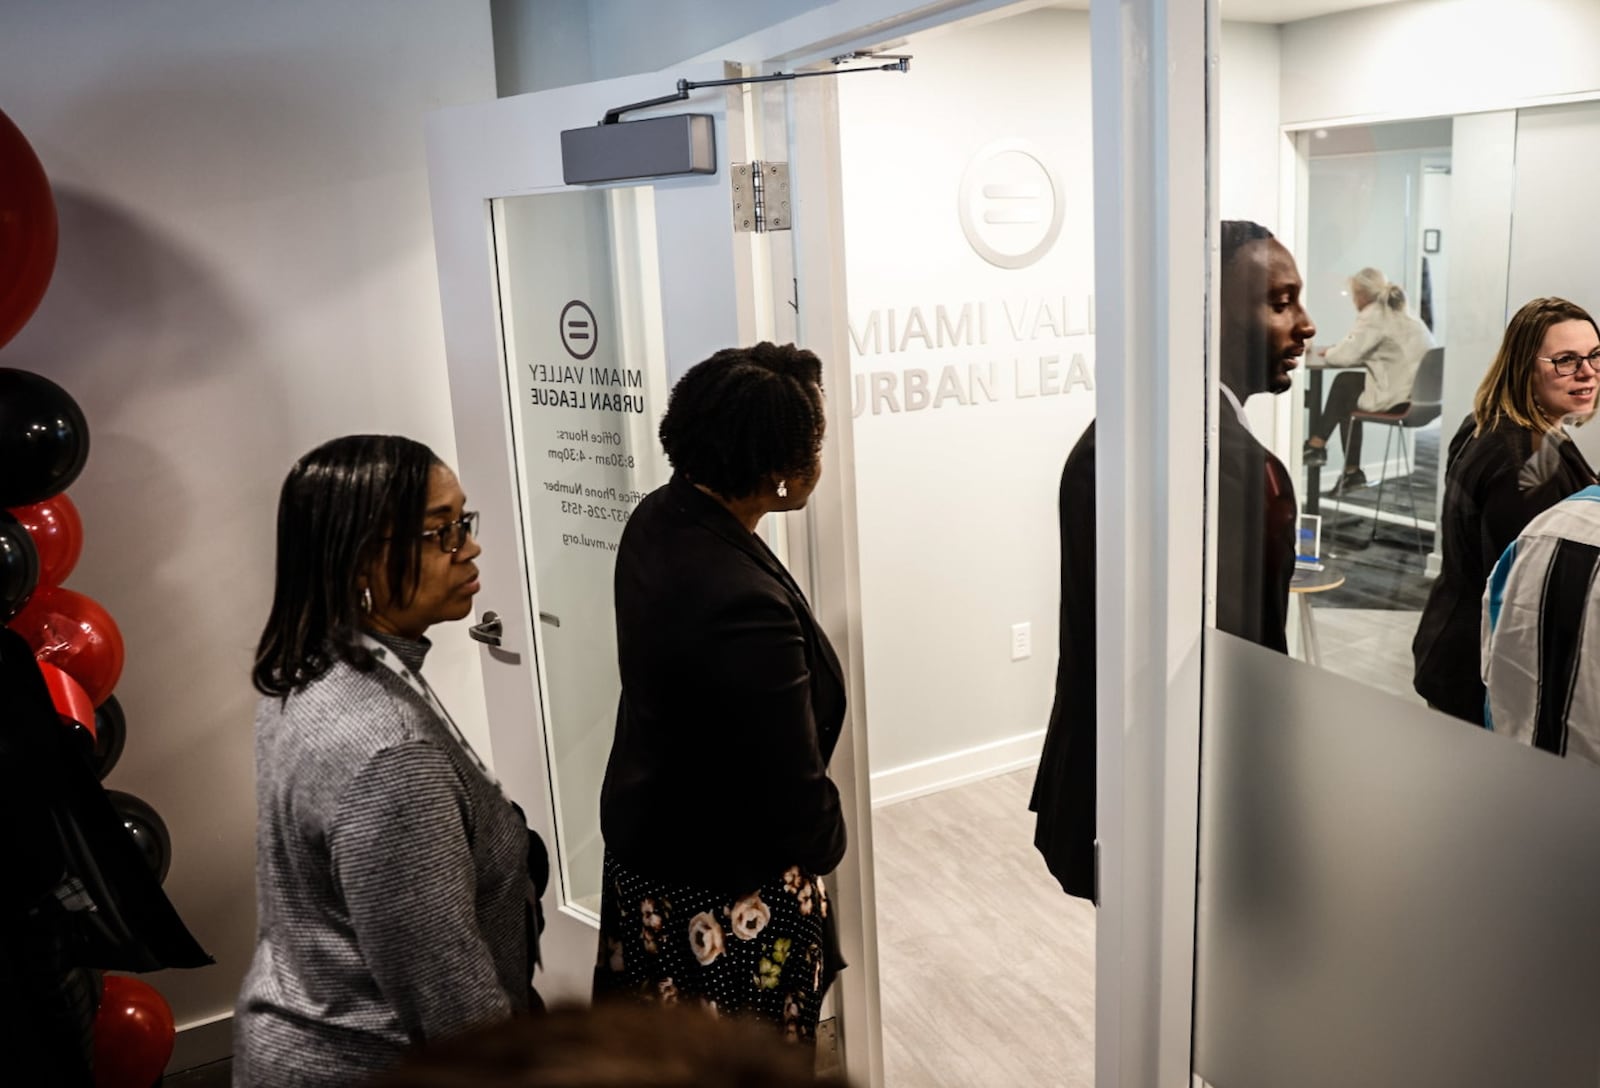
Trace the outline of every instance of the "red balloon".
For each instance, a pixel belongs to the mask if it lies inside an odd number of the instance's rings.
[[[12,339],[34,313],[48,286],[57,259],[58,229],[56,209],[49,183],[39,159],[17,126],[0,110],[0,347]]]
[[[103,607],[91,598],[59,586],[40,586],[23,609],[7,624],[29,644],[37,660],[55,665],[67,673],[83,687],[95,706],[99,706],[112,692],[120,676],[124,662],[124,644],[118,627]]]
[[[94,1082],[97,1088],[151,1088],[162,1075],[173,1051],[175,1038],[175,1023],[170,1007],[160,993],[138,978],[107,974],[104,979],[104,990],[93,1030]]]
[[[24,527],[33,539],[40,563],[39,586],[60,586],[73,570],[81,554],[83,545],[83,528],[79,513],[74,503],[64,492],[34,504],[13,508],[9,511]]]
[[[65,721],[78,723],[88,730],[91,740],[96,737],[96,718],[94,705],[81,685],[69,675],[51,663],[40,661],[39,665],[56,710]]]

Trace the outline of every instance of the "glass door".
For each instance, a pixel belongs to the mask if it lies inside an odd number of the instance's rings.
[[[508,393],[515,406],[509,417],[521,522],[521,544],[539,622],[536,661],[557,830],[560,884],[567,907],[591,921],[598,916],[603,849],[597,804],[617,711],[616,643],[611,604],[613,558],[624,524],[637,502],[671,475],[654,434],[668,391],[653,187],[635,186],[502,198],[491,203]]]
[[[602,851],[598,801],[619,696],[611,584],[614,551],[633,505],[668,476],[654,431],[675,377],[719,348],[742,342],[752,302],[747,263],[741,270],[734,236],[729,158],[740,142],[738,99],[722,89],[701,92],[663,112],[709,115],[717,154],[715,173],[587,187],[565,185],[559,133],[596,124],[609,109],[672,92],[667,76],[646,76],[571,87],[442,112],[429,118],[430,177],[460,475],[484,515],[483,593],[476,617],[495,771],[551,849],[552,867],[539,989],[547,999],[587,998],[595,956]],[[719,64],[687,67],[673,78],[722,79]]]
[[[1214,618],[1204,649],[1194,1006],[1194,1073],[1214,1088],[1266,1085],[1594,1085],[1600,1068],[1600,866],[1600,792],[1593,751],[1595,661],[1585,631],[1595,608],[1592,418],[1594,370],[1580,361],[1600,343],[1594,320],[1593,227],[1584,178],[1600,126],[1591,61],[1561,48],[1600,27],[1592,5],[1343,4],[1314,20],[1283,0],[1253,10],[1279,23],[1271,52],[1226,23],[1213,63],[1220,73],[1220,218],[1256,218],[1277,237],[1211,219],[1219,253],[1208,306],[1221,336],[1210,353],[1211,458],[1222,466],[1210,489]],[[1258,85],[1265,65],[1279,92],[1265,141],[1285,179],[1281,200],[1250,200],[1227,166],[1245,161],[1261,111],[1231,91]],[[1539,48],[1543,63],[1486,74],[1487,42],[1496,56]],[[1227,388],[1246,403],[1236,423]]]

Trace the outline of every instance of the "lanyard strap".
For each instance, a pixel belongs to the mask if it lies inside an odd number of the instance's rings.
[[[485,777],[504,794],[501,784],[467,739],[426,680],[398,658],[394,651],[363,631],[359,636],[362,643],[372,654],[376,662],[394,675],[419,697],[440,722],[444,724],[452,737]]]

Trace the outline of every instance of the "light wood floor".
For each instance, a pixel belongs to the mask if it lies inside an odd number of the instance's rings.
[[[1411,687],[1414,667],[1411,645],[1420,617],[1419,612],[1403,611],[1328,608],[1316,610],[1315,617],[1322,667],[1419,705],[1425,702]]]
[[[1035,771],[1031,768],[877,809],[873,827],[886,1088],[1091,1088],[1093,1079],[1095,917],[1091,904],[1064,894],[1032,845],[1033,815],[1026,809]]]
[[[1089,1088],[1093,1083],[1095,917],[1092,905],[1063,894],[1032,845],[1033,816],[1026,808],[1035,770],[1028,769],[880,808],[873,813],[886,1088]],[[1323,667],[1410,700],[1420,701],[1411,688],[1410,641],[1419,617],[1413,612],[1329,608],[1316,614]]]

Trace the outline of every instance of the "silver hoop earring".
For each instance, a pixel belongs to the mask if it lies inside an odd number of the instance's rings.
[[[363,587],[361,595],[361,604],[362,610],[369,615],[373,610],[373,600],[370,587]]]
[[[779,498],[786,498],[788,495],[788,490],[786,480],[784,481],[780,481],[776,488],[776,493]]]

